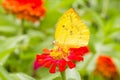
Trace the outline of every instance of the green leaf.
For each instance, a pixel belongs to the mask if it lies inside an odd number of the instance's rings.
[[[10,75],[13,79],[14,80],[35,80],[35,79],[23,73],[13,73],[15,74],[10,74]]]
[[[10,77],[8,72],[0,65],[0,80],[12,80],[11,77]]]
[[[104,80],[103,76],[99,75],[95,75],[94,73],[91,73],[89,77],[89,80]]]
[[[58,72],[54,73],[56,74],[51,74],[49,71],[49,69],[43,68],[42,68],[36,72],[39,72],[37,74],[39,75],[36,75],[40,77],[37,79],[44,80],[53,80],[57,78],[58,77],[60,77],[60,73]]]
[[[82,62],[78,62],[76,67],[77,67],[78,70],[81,70],[87,67],[91,59],[92,57],[93,59],[93,54],[91,53],[89,53],[84,56],[84,61]]]
[[[10,26],[0,26],[0,32],[10,33],[14,33],[15,32],[15,28]]]
[[[114,58],[113,59],[113,60],[115,64],[119,74],[120,74],[120,59]],[[119,53],[118,52],[118,54],[119,54]]]
[[[93,72],[96,66],[96,61],[99,55],[99,53],[95,54],[91,59],[91,60],[88,65],[86,69],[87,69],[87,73],[90,74]]]
[[[67,68],[69,69],[66,69],[66,80],[81,80],[80,74],[78,72],[75,68],[71,69]]]
[[[0,64],[3,65],[9,56],[11,52],[15,50],[16,47],[18,42],[19,42],[25,38],[25,36],[17,36],[19,37],[8,38],[4,40],[1,40],[0,43],[1,47],[0,45]]]
[[[114,32],[118,32],[119,31],[120,33],[120,22],[119,24],[120,20],[120,15],[116,15],[118,16],[115,16],[106,22],[104,29],[105,35],[106,36],[108,36],[114,33]]]
[[[41,21],[41,27],[39,27],[43,30],[46,30],[52,28],[50,27],[54,27],[58,20],[58,19],[67,9],[72,7],[72,2],[73,4],[74,0],[67,1],[61,0],[54,0],[56,1],[50,0],[46,0],[45,3],[46,8],[47,6],[47,11],[45,17],[43,21]]]

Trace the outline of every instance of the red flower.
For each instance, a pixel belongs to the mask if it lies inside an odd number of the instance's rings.
[[[118,75],[117,69],[114,63],[110,57],[108,56],[99,56],[98,60],[97,61],[95,72],[96,74],[100,74],[104,76],[104,77],[109,79],[110,80],[117,80],[115,79]]]
[[[39,17],[40,19],[43,15],[44,17],[45,12],[45,8],[43,6],[43,0],[4,0],[3,3],[3,7],[7,10],[5,11],[10,12],[14,14],[19,18],[21,19],[25,19],[33,22],[39,20]]]
[[[39,67],[44,66],[48,68],[50,68],[50,73],[54,73],[56,72],[56,68],[57,66],[60,72],[61,72],[65,70],[67,66],[67,64],[70,69],[75,67],[75,65],[76,67],[75,62],[79,61],[83,61],[83,55],[89,51],[88,48],[88,47],[73,48],[67,49],[63,49],[59,47],[56,47],[52,50],[44,49],[43,52],[44,53],[40,55],[40,54],[37,55],[35,63],[36,61],[38,65],[39,63]],[[37,66],[36,70],[38,68]],[[36,66],[35,64],[34,66]]]

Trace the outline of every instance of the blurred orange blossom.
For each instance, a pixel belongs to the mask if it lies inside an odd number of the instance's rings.
[[[4,8],[8,13],[12,13],[16,15],[18,18],[22,19],[26,19],[26,20],[34,22],[38,20],[42,17],[43,17],[45,13],[45,9],[43,5],[43,0],[3,0],[3,3],[2,4]]]
[[[99,74],[106,78],[110,80],[117,80],[118,75],[118,71],[111,57],[102,55],[100,55],[97,60],[95,72],[95,74]]]

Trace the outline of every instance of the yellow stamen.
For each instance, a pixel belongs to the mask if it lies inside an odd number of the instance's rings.
[[[66,59],[66,58],[69,54],[69,53],[68,49],[63,48],[65,49],[63,49],[58,47],[54,47],[52,53],[51,51],[50,56],[57,60],[62,59],[62,58]]]

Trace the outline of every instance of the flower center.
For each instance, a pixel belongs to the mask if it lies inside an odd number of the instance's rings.
[[[50,52],[50,56],[57,60],[62,59],[62,58],[67,59],[67,57],[69,54],[69,50],[67,49],[63,49],[58,47],[54,47],[56,48],[52,48],[54,49]]]

